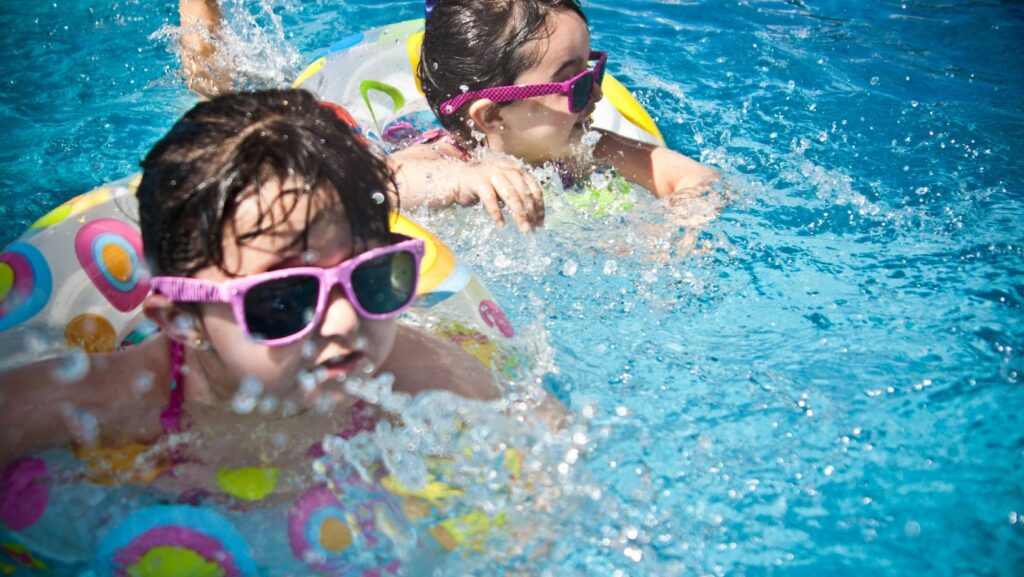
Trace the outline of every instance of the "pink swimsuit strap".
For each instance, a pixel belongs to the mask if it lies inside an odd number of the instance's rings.
[[[471,158],[471,153],[467,150],[447,131],[443,129],[437,128],[426,131],[411,143],[411,145],[420,144],[430,144],[438,141],[442,141],[454,147],[460,154],[461,160],[465,161]]]
[[[182,432],[182,421],[184,397],[183,359],[184,348],[182,344],[169,339],[172,374],[170,397],[167,408],[161,412],[160,418],[165,434]]]

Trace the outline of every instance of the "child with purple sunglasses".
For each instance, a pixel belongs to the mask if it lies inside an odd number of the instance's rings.
[[[588,174],[595,165],[608,165],[626,179],[651,191],[658,198],[668,198],[670,203],[705,193],[718,177],[717,172],[668,148],[650,145],[601,130],[591,159],[583,160],[581,139],[590,128],[590,116],[602,95],[600,87],[609,53],[592,51],[587,20],[577,0],[428,0],[424,39],[418,73],[427,101],[447,133],[439,141],[417,144],[392,155],[404,207],[482,204],[499,225],[504,223],[503,207],[524,232],[544,223],[544,200],[541,187],[517,159],[535,167],[554,162],[563,174],[563,181]],[[481,147],[507,154],[510,159],[480,159],[471,154]]]
[[[413,394],[438,387],[475,400],[493,398],[498,393],[491,372],[457,346],[395,321],[414,299],[423,242],[390,233],[387,190],[393,186],[390,169],[362,145],[347,126],[306,92],[280,90],[221,96],[194,106],[146,156],[137,193],[144,250],[154,277],[143,311],[162,331],[155,337],[117,353],[90,356],[88,369],[79,382],[67,383],[58,378],[63,360],[44,361],[0,375],[3,397],[0,403],[0,463],[48,447],[86,441],[108,447],[154,443],[187,429],[190,440],[167,455],[176,479],[215,485],[216,466],[232,468],[301,461],[327,435],[372,426],[379,412],[345,392],[343,380],[392,373],[395,391]],[[242,393],[259,401],[259,410],[240,410],[237,401]],[[81,414],[99,427],[83,437]]]

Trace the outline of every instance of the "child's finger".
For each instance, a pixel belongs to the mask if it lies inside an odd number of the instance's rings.
[[[531,223],[532,219],[532,205],[517,188],[513,181],[505,175],[496,176],[492,179],[492,183],[499,198],[505,203],[505,207],[513,217],[522,232],[530,232],[533,228]],[[529,207],[523,200],[528,201]]]
[[[494,189],[489,186],[482,185],[475,192],[481,203],[498,226],[504,226],[505,222],[499,202],[498,196]]]
[[[543,191],[539,184],[531,174],[521,171],[519,172],[522,183],[521,188],[527,192],[528,197],[532,203],[533,207],[533,223],[536,227],[542,225],[545,217],[545,207],[543,195]]]

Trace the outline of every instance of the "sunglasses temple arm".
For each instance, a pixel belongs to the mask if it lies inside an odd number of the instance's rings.
[[[229,302],[229,291],[224,285],[196,279],[176,277],[155,277],[151,280],[151,284],[156,291],[167,296],[173,301],[193,303],[198,302]]]

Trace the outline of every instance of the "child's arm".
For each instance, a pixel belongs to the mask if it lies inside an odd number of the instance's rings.
[[[170,369],[166,341],[161,337],[127,350],[107,355],[72,356],[50,359],[17,368],[0,375],[0,463],[37,450],[66,445],[72,442],[84,443],[97,442],[119,445],[156,438],[161,434],[159,412],[168,399]],[[148,371],[163,371],[156,375]]]
[[[491,371],[477,360],[455,344],[414,328],[399,324],[394,347],[382,369],[395,375],[394,391],[415,394],[429,390],[448,390],[466,398],[480,400],[492,400],[498,397],[499,391]]]
[[[708,190],[720,177],[716,171],[668,148],[644,143],[607,131],[598,129],[603,135],[595,149],[595,160],[609,164],[623,177],[650,190],[656,197],[662,198],[674,195],[691,196],[699,196]]]
[[[181,43],[182,64],[187,86],[192,90],[205,99],[229,91],[231,87],[231,71],[221,67],[216,55],[216,48],[211,40],[218,37],[221,24],[221,12],[217,0],[180,0],[179,9],[182,30]]]
[[[462,161],[450,144],[443,143],[414,145],[390,155],[388,160],[396,174],[400,204],[403,208],[413,208],[425,205],[435,209],[457,204],[466,207],[480,202],[499,226],[504,225],[503,208],[508,210],[522,232],[528,232],[543,224],[544,216],[543,192],[536,180],[525,169],[522,164],[511,159],[497,158],[482,160]]]

